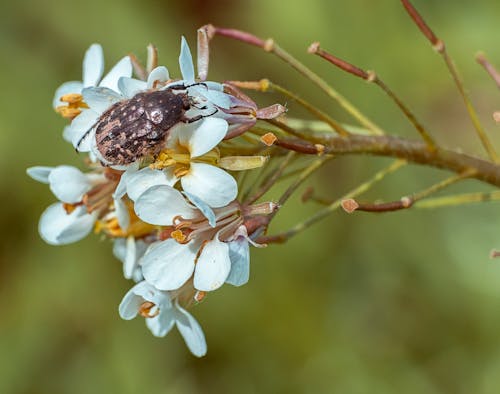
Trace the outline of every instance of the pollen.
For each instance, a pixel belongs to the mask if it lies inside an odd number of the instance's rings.
[[[181,244],[182,244],[186,243],[186,239],[187,239],[186,235],[180,230],[179,229],[171,232],[170,236],[176,241]]]
[[[61,105],[56,108],[56,112],[65,118],[69,119],[73,119],[81,113],[82,109],[89,108],[87,104],[83,101],[83,97],[81,94],[71,93],[69,94],[63,95],[60,99],[61,102],[66,103],[66,105]]]
[[[276,135],[271,132],[269,132],[267,133],[261,137],[261,141],[267,146],[272,146],[277,140],[277,139]]]
[[[149,301],[145,301],[140,305],[138,313],[143,317],[146,318],[152,318],[158,315],[160,312],[159,308],[157,308],[155,304]]]

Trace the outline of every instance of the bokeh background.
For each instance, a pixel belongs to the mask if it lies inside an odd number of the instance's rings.
[[[56,1],[0,1],[0,180],[0,393],[396,393],[500,393],[500,264],[488,257],[490,249],[500,246],[498,203],[435,210],[415,210],[381,215],[337,213],[284,245],[252,251],[251,281],[242,288],[225,287],[191,310],[205,329],[209,350],[207,357],[198,360],[190,355],[177,331],[160,340],[151,336],[140,319],[125,323],[117,315],[117,306],[130,284],[122,278],[121,264],[112,257],[110,244],[93,235],[77,244],[56,248],[43,243],[36,232],[39,215],[54,199],[47,187],[26,177],[24,168],[35,165],[79,164],[79,158],[60,135],[64,122],[50,108],[54,89],[64,81],[81,78],[81,58],[91,42],[103,44],[108,67],[130,50],[144,59],[146,45],[153,41],[160,49],[160,61],[176,74],[180,35],[184,33],[194,48],[196,27],[208,23],[240,28],[264,37],[271,37],[324,77],[390,133],[411,136],[415,133],[391,103],[375,88],[338,71],[304,51],[312,41],[365,68],[376,70],[410,105],[442,144],[482,154],[462,104],[442,63],[410,21],[399,2],[390,0],[228,1]],[[487,129],[500,147],[499,131],[490,114],[500,107],[498,90],[472,57],[481,48],[500,66],[499,1],[414,1],[438,34],[444,38],[462,73]],[[264,52],[222,38],[214,41],[210,74],[211,80],[269,78],[293,90],[343,121],[349,120],[329,99],[286,65]],[[352,157],[338,159],[309,183],[325,197],[338,196],[389,163],[382,158]],[[401,171],[367,194],[366,199],[394,199],[420,189],[447,175],[443,172],[414,168]],[[271,231],[284,230],[320,208],[311,203],[303,206],[296,197],[277,218]],[[490,190],[472,180],[450,191]],[[285,99],[254,94],[254,99],[263,104]],[[293,103],[288,103],[291,114],[304,115]]]

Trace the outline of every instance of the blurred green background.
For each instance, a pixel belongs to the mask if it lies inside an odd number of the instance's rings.
[[[80,79],[82,54],[92,41],[103,44],[108,67],[130,50],[144,58],[146,44],[153,41],[160,49],[160,60],[176,76],[180,35],[185,34],[194,49],[196,27],[206,23],[238,28],[274,39],[323,76],[389,132],[410,136],[416,135],[394,106],[375,88],[338,71],[304,51],[312,41],[366,69],[373,69],[406,100],[442,144],[483,154],[443,64],[411,22],[397,0],[227,1],[103,1],[65,2],[53,0],[9,2],[2,0],[0,14],[0,87],[0,180],[0,393],[402,393],[500,393],[500,264],[487,258],[491,248],[500,246],[498,203],[430,211],[416,210],[382,215],[338,213],[286,244],[252,251],[251,281],[243,288],[224,287],[192,311],[204,328],[210,350],[204,359],[192,358],[177,331],[160,340],[151,336],[140,318],[128,323],[119,318],[116,307],[131,284],[122,278],[121,264],[112,257],[110,243],[91,236],[77,244],[56,248],[43,243],[36,232],[39,215],[54,199],[47,187],[27,178],[24,168],[35,165],[79,164],[79,158],[60,135],[65,122],[51,110],[52,93],[63,81]],[[446,40],[490,134],[500,133],[490,114],[500,107],[497,89],[472,57],[481,48],[500,66],[499,1],[414,1],[436,32]],[[288,66],[262,51],[220,38],[213,44],[210,80],[269,78],[295,91],[342,120],[349,120],[335,105]],[[381,158],[347,157],[336,160],[311,182],[324,196],[337,197],[390,162]],[[447,173],[412,167],[392,176],[366,196],[369,201],[377,198],[394,199],[429,185]],[[313,204],[301,205],[296,198],[278,217],[271,231],[284,230],[319,208]],[[489,190],[472,180],[452,190]],[[262,105],[284,98],[252,95]],[[290,102],[290,114],[304,114]]]

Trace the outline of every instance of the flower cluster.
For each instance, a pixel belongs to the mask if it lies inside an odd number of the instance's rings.
[[[33,167],[26,170],[32,178],[48,185],[58,201],[44,210],[39,223],[39,233],[46,242],[53,245],[69,244],[83,239],[92,231],[103,234],[112,239],[114,255],[123,262],[123,275],[136,283],[125,295],[119,307],[119,315],[126,320],[142,315],[154,336],[164,337],[176,324],[192,354],[203,357],[207,350],[202,328],[186,309],[226,283],[238,286],[245,284],[249,277],[249,247],[259,227],[252,224],[277,210],[275,203],[244,204],[238,201],[238,184],[232,173],[262,166],[267,158],[263,156],[231,156],[223,147],[227,140],[239,136],[254,125],[260,113],[272,118],[284,112],[281,106],[274,106],[269,110],[259,110],[251,100],[231,85],[196,79],[191,53],[183,37],[179,62],[182,79],[172,79],[166,67],[156,65],[154,49],[146,69],[133,57],[125,56],[103,78],[104,64],[102,47],[94,43],[86,52],[83,63],[83,80],[64,83],[56,92],[53,102],[54,109],[70,121],[62,136],[78,151],[83,153],[87,169],[83,171],[73,166]],[[132,77],[134,68],[138,78]],[[153,108],[153,97],[158,108]]]

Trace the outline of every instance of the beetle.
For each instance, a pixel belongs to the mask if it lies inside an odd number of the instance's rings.
[[[186,116],[186,111],[194,107],[203,110],[206,106],[199,108],[187,92],[176,92],[176,90],[184,90],[193,85],[186,86],[182,85],[174,85],[162,90],[139,92],[131,98],[116,103],[103,113],[91,129],[95,129],[95,143],[100,154],[103,165],[109,166],[114,165],[126,165],[132,163],[145,156],[158,154],[169,134],[170,129],[178,123],[191,123],[218,112],[217,107],[213,113],[206,115],[199,114],[190,118]],[[80,140],[79,144],[85,139],[86,135]]]

